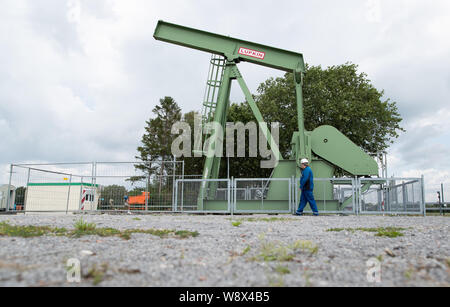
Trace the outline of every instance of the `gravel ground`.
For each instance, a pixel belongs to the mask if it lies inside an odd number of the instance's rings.
[[[256,215],[252,216],[256,221],[248,221],[249,216],[238,216],[233,218],[243,221],[238,227],[232,225],[230,216],[148,215],[139,216],[101,215],[86,215],[83,219],[100,227],[111,227],[122,230],[129,229],[169,229],[199,231],[199,236],[186,239],[162,238],[146,234],[133,234],[130,240],[114,237],[87,236],[76,239],[67,237],[45,236],[33,238],[0,237],[0,286],[91,286],[98,282],[98,286],[174,286],[178,287],[229,286],[235,287],[298,286],[450,286],[449,229],[450,221],[449,217],[383,217],[329,216],[313,217],[275,216],[283,220],[265,221],[259,219],[275,217]],[[71,229],[80,216],[70,215],[19,215],[15,216],[0,216],[0,222],[8,221],[12,225],[26,225],[64,227]],[[306,249],[293,251],[293,257],[284,262],[256,259],[263,251],[263,246],[284,246],[291,245],[298,240],[310,241],[312,246],[317,246],[316,253]],[[328,232],[331,228],[392,227],[404,227],[403,236],[395,238],[376,237],[374,233],[359,231]],[[66,265],[69,258],[78,258],[81,264],[82,283],[68,283]],[[367,279],[367,261],[372,258],[381,259],[381,283],[370,283]],[[95,267],[105,274],[96,281],[87,273]],[[91,255],[81,251],[92,251]]]

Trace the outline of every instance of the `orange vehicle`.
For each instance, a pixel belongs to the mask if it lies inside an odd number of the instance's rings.
[[[142,194],[137,196],[130,196],[128,202],[130,206],[130,210],[145,210],[145,206],[146,200],[147,198],[147,202],[150,198],[150,193],[148,192],[142,192]]]

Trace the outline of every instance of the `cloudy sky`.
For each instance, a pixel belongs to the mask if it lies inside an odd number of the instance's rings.
[[[425,175],[428,199],[432,201],[441,181],[447,184],[446,193],[450,198],[450,1],[446,0],[385,0],[305,1],[231,0],[227,2],[196,0],[164,1],[132,0],[1,0],[0,17],[0,183],[7,182],[8,164],[30,162],[133,161],[147,119],[160,97],[173,96],[185,112],[200,109],[205,86],[209,54],[159,42],[153,39],[153,32],[158,19],[304,53],[305,61],[313,65],[331,66],[350,61],[359,65],[376,87],[385,90],[386,97],[396,101],[404,120],[403,125],[407,130],[388,151],[389,175],[413,177]],[[272,76],[282,76],[281,72],[243,63],[241,70],[252,91],[256,92],[257,85]],[[235,85],[232,95],[232,101],[243,101],[243,96]]]

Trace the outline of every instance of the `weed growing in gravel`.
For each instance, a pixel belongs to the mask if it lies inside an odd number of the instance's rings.
[[[141,219],[136,217],[137,218],[133,218],[133,220],[137,221],[141,221]]]
[[[275,269],[276,272],[282,275],[290,274],[291,273],[289,269],[287,267],[279,265]]]
[[[94,231],[96,228],[96,224],[94,223],[88,223],[86,222],[82,219],[81,219],[77,221],[74,226],[76,231],[85,232]]]
[[[231,223],[233,225],[231,226],[238,227],[243,223],[239,221],[235,221]]]
[[[412,279],[415,273],[414,267],[413,269],[412,267],[410,268],[406,271],[404,273],[405,278],[409,279],[408,280]]]
[[[247,246],[244,250],[241,255],[243,256],[247,254],[249,251],[250,253],[251,247],[249,246]]]
[[[348,231],[353,233],[357,231],[376,233],[375,236],[380,237],[385,237],[394,238],[399,237],[404,235],[400,232],[405,230],[407,230],[403,228],[393,227],[379,227],[377,228],[355,228],[357,229],[351,228],[335,228],[329,229],[326,231],[331,232],[337,232]]]

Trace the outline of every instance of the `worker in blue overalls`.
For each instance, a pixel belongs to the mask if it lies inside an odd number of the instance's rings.
[[[313,173],[309,165],[309,161],[306,159],[301,159],[301,168],[302,176],[300,180],[301,198],[299,207],[296,213],[297,216],[302,216],[307,203],[309,203],[314,215],[315,216],[319,216],[319,212],[317,206],[313,193],[314,187],[314,180]]]

